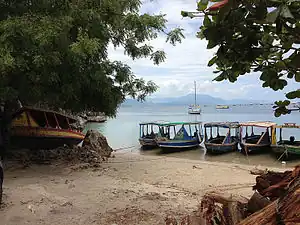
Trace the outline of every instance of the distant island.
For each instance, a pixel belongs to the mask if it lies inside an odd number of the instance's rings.
[[[177,97],[155,98],[148,98],[145,102],[141,103],[133,99],[126,99],[122,106],[134,106],[143,104],[144,105],[162,104],[167,105],[189,105],[193,103],[194,101],[194,95],[192,94],[188,94],[188,95]],[[223,105],[244,104],[273,104],[273,102],[263,100],[259,100],[237,99],[227,100],[220,98],[215,97],[208,95],[202,94],[198,94],[197,97],[197,103],[201,105]]]

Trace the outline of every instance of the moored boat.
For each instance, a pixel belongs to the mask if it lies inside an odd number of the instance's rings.
[[[229,109],[229,106],[227,105],[216,105],[216,109]]]
[[[214,153],[216,154],[229,152],[238,150],[239,129],[239,123],[237,122],[216,122],[212,123],[204,123],[205,139],[204,143],[208,153]],[[224,131],[225,130],[226,131],[226,135],[220,135],[220,131]]]
[[[155,139],[157,136],[159,132],[159,125],[163,125],[163,122],[145,122],[139,124],[140,129],[139,132],[140,132],[139,137],[139,141],[140,145],[144,148],[151,148],[158,147],[158,146]]]
[[[181,149],[198,147],[203,140],[203,134],[202,123],[200,122],[169,122],[171,123],[162,124],[158,127],[160,127],[160,132],[157,137],[156,140],[157,145],[161,148],[166,148]]]
[[[286,124],[273,126],[271,147],[273,152],[282,159],[288,159],[298,157],[300,157],[300,137],[295,138],[294,134],[288,137],[290,138],[283,137],[283,131],[289,132],[286,131],[295,131],[296,129],[297,131],[298,136],[300,132],[300,125],[298,125],[294,123],[284,123]],[[279,129],[279,141],[277,141],[277,132]]]
[[[188,109],[188,113],[191,114],[201,114],[201,109],[200,105],[197,104],[197,97],[196,90],[197,92],[196,87],[196,81],[194,81],[194,91],[195,89],[194,98],[194,104],[190,105]]]
[[[242,153],[246,154],[247,155],[253,153],[258,153],[270,150],[271,148],[271,137],[272,127],[276,125],[276,123],[267,121],[265,122],[246,122],[240,123],[240,144]],[[242,137],[242,129],[245,128],[245,135],[246,136]],[[248,133],[248,128],[252,129],[251,130],[250,136]],[[258,133],[260,129],[261,134],[258,134]]]
[[[78,130],[72,129],[71,124],[75,123],[76,119],[73,118],[54,111],[40,109],[36,108],[26,107],[22,107],[13,114],[11,125],[10,140],[13,146],[32,149],[51,149],[59,147],[65,145],[71,146],[79,144],[83,140],[85,136],[82,132]]]

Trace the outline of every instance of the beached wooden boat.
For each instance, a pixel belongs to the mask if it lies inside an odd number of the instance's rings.
[[[159,125],[160,131],[156,140],[157,145],[161,148],[180,149],[198,147],[203,140],[203,134],[202,123],[200,122],[171,122],[169,123],[161,124]]]
[[[139,141],[140,145],[144,148],[151,148],[158,147],[158,146],[155,139],[157,136],[159,132],[159,125],[163,123],[153,122],[146,122],[144,123],[140,123],[139,125],[140,129],[139,130]]]
[[[213,123],[208,123],[204,124],[205,136],[205,140],[204,142],[206,149],[208,153],[224,153],[234,151],[238,150],[239,131],[239,123],[237,122],[215,122]],[[226,131],[226,135],[219,135],[221,134],[219,133],[223,131],[221,130]]]
[[[294,123],[284,123],[286,124],[273,126],[271,147],[273,152],[282,159],[287,159],[296,157],[300,157],[300,136],[296,139],[294,135],[290,136],[287,138],[283,137],[283,130],[288,131],[292,131],[290,130],[296,131],[297,129],[298,133],[297,132],[298,136],[300,132],[300,125],[298,125]],[[279,141],[277,141],[277,132],[279,129]]]
[[[272,127],[276,125],[276,123],[267,121],[265,122],[248,122],[240,123],[240,144],[242,153],[246,154],[257,153],[267,151],[271,149],[271,137]],[[245,135],[246,136],[242,137],[243,130],[245,127]],[[247,133],[250,127],[251,131],[250,135]],[[258,132],[262,132],[259,135]]]
[[[60,146],[66,145],[71,146],[79,144],[85,137],[83,133],[79,131],[75,130],[71,128],[71,124],[77,121],[73,118],[53,111],[27,107],[23,107],[13,114],[11,126],[10,139],[12,145],[23,148],[36,149],[51,149],[56,148]]]

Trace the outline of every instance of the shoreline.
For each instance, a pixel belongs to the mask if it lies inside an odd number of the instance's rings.
[[[47,165],[33,165],[25,169],[8,170],[5,175],[4,192],[4,204],[1,208],[0,213],[4,225],[31,224],[44,224],[49,225],[54,223],[63,225],[76,224],[158,224],[165,224],[164,219],[169,215],[179,217],[196,210],[201,198],[206,192],[211,191],[242,195],[249,198],[253,194],[252,187],[255,183],[255,176],[248,172],[256,166],[231,163],[202,161],[165,156],[140,155],[140,153],[116,152],[114,158],[109,158],[108,162],[104,162],[97,168],[80,169],[80,166],[55,164]],[[267,169],[278,171],[290,170],[294,167],[285,166],[285,168],[273,167]],[[257,167],[264,170],[266,167]]]

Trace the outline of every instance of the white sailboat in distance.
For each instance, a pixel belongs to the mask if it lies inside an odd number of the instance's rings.
[[[195,90],[194,97],[194,104],[190,105],[189,104],[188,113],[191,114],[201,114],[201,109],[200,105],[197,104],[196,88],[196,81],[194,81],[194,86]]]

